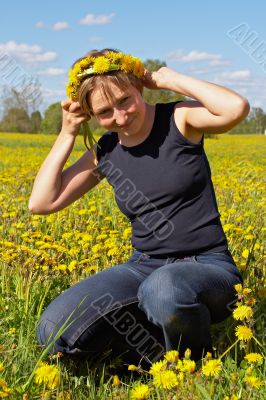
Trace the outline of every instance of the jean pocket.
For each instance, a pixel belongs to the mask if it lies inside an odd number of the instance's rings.
[[[147,254],[137,250],[135,250],[132,255],[129,259],[128,262],[137,263],[135,264],[140,264],[141,262],[146,260],[150,258],[151,257]]]

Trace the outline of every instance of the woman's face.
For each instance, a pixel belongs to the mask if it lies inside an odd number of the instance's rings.
[[[112,99],[107,98],[100,89],[96,88],[91,94],[90,98],[90,102],[93,113],[100,125],[110,131],[113,131],[130,136],[141,132],[145,119],[146,106],[141,94],[135,87],[131,85],[126,89],[121,89],[111,82],[109,87],[112,94]]]

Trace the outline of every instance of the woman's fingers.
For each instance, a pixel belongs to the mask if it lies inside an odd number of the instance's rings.
[[[71,100],[65,100],[61,101],[61,107],[65,110],[67,111],[69,107],[72,102]]]
[[[70,100],[64,100],[62,101],[61,102],[61,106],[64,110],[69,112],[72,113],[81,112],[81,110],[79,102],[75,102]]]
[[[72,113],[82,112],[80,106],[79,102],[72,102],[69,107],[68,111]]]

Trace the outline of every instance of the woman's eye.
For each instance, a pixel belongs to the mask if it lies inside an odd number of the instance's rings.
[[[120,104],[126,103],[129,98],[128,96],[124,98],[120,101]]]
[[[107,114],[108,114],[109,110],[104,110],[98,113],[99,116],[103,116]]]

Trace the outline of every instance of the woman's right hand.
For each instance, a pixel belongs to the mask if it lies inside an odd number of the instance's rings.
[[[75,102],[70,100],[65,100],[61,102],[62,112],[62,133],[66,133],[76,137],[79,132],[80,126],[84,121],[89,121],[91,117],[90,116],[89,114],[84,114],[81,109],[80,106],[79,102]]]

